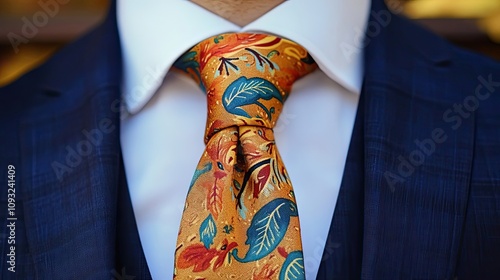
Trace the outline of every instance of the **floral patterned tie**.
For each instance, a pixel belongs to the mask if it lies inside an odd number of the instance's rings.
[[[175,63],[174,67],[190,75],[208,95],[208,115],[205,136],[206,148],[197,167],[188,192],[177,241],[174,277],[178,279],[304,279],[305,275],[297,207],[291,183],[275,144],[273,129],[294,81],[316,69],[316,64],[305,49],[293,42],[278,37],[261,34],[231,33],[206,39],[188,51]]]

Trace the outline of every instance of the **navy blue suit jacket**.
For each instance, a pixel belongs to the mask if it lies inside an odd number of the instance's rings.
[[[457,48],[400,16],[380,12],[388,9],[377,0],[373,4],[369,27],[364,44],[365,70],[363,87],[343,180],[333,221],[317,221],[332,224],[322,258],[318,279],[500,279],[500,64],[482,56]],[[0,273],[2,279],[92,279],[125,279],[122,272],[140,279],[150,278],[141,248],[122,241],[122,236],[132,233],[131,243],[139,244],[130,207],[121,207],[119,202],[128,199],[124,186],[119,137],[121,58],[114,6],[104,23],[84,37],[65,47],[44,64],[10,85],[0,89],[0,221],[1,225]],[[8,271],[11,251],[8,211],[8,165],[15,165],[15,273]],[[118,225],[131,218],[131,230],[120,230]],[[125,258],[132,259],[133,267],[121,267]]]

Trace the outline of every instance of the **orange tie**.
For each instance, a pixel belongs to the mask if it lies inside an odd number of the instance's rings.
[[[292,41],[263,34],[235,33],[220,35],[204,40],[184,54],[174,65],[177,69],[189,74],[207,94],[208,114],[205,135],[206,147],[195,172],[187,196],[176,246],[174,278],[179,279],[305,279],[305,274],[297,206],[291,183],[275,144],[273,129],[294,81],[315,70],[317,66],[306,50]]]

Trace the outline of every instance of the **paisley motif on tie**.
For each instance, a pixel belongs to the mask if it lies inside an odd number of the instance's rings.
[[[305,279],[304,267],[297,205],[290,180],[275,144],[273,130],[294,81],[318,68],[306,50],[292,41],[264,34],[232,33],[209,38],[196,45],[175,62],[175,68],[190,75],[207,95],[208,112],[205,136],[206,147],[195,172],[187,196],[176,246],[174,279]]]

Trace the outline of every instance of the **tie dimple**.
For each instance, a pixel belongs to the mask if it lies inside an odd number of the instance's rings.
[[[232,33],[211,37],[196,45],[177,60],[174,66],[194,78],[207,95],[208,111],[205,138],[206,147],[195,172],[188,193],[180,227],[175,256],[175,279],[205,278],[218,279],[246,276],[250,279],[256,278],[271,279],[285,278],[304,279],[304,264],[301,245],[298,212],[292,187],[276,146],[272,129],[275,125],[294,82],[299,78],[313,71],[317,66],[304,48],[289,40],[264,34]]]

